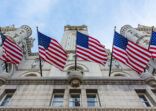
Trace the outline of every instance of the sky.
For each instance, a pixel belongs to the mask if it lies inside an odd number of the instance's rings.
[[[38,47],[37,44],[37,39],[36,26],[38,26],[40,31],[45,34],[49,36],[54,38],[60,42],[64,32],[64,25],[88,25],[88,31],[89,35],[99,40],[103,44],[104,44],[106,48],[111,49],[114,31],[114,26],[117,26],[116,30],[119,32],[121,27],[127,24],[132,25],[130,26],[135,27],[139,24],[150,26],[156,26],[156,0],[0,0],[0,25],[1,27],[15,24],[15,27],[19,27],[22,25],[27,25],[31,27],[33,32],[31,37],[35,38],[34,46],[32,49],[33,52],[37,52]]]

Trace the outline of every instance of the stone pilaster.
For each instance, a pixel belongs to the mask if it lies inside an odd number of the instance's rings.
[[[69,89],[67,88],[65,89],[64,98],[64,106],[66,109],[69,105]]]
[[[84,89],[81,89],[81,107],[87,107],[87,102],[86,89],[82,88]]]

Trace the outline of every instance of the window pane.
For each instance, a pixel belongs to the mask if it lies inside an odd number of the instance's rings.
[[[144,96],[146,95],[139,95],[140,100],[143,104],[144,106],[149,107],[150,107],[150,105],[146,97]]]
[[[53,106],[58,107],[62,107],[63,105],[63,101],[54,101],[52,105]]]
[[[93,102],[89,101],[88,100],[88,105],[89,107],[93,107],[96,106],[96,102],[94,100]]]
[[[80,95],[71,95],[71,96],[70,100],[73,101],[77,100],[80,101]]]
[[[96,101],[96,95],[87,95],[87,100],[90,101]]]
[[[63,99],[63,95],[54,95],[54,100],[52,101],[62,101]]]
[[[63,105],[63,95],[54,95],[53,97],[52,106],[58,107],[62,107]]]
[[[5,106],[8,105],[9,102],[12,96],[13,95],[6,95],[6,96],[3,101],[1,105],[1,106]]]
[[[70,95],[70,99],[69,106],[70,107],[80,106],[80,94],[73,94],[75,95]]]
[[[89,107],[93,107],[97,105],[98,101],[97,103],[96,99],[97,101],[96,94],[92,94],[94,95],[87,95],[87,102]]]

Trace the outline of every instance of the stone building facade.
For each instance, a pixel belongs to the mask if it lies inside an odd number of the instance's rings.
[[[6,68],[4,63],[0,60],[0,110],[5,111],[70,111],[74,111],[78,110],[87,111],[129,111],[140,111],[144,110],[149,111],[156,111],[156,97],[155,64],[155,60],[151,60],[145,73],[139,75],[124,65],[114,60],[113,61],[112,72],[109,78],[109,65],[110,60],[103,66],[93,62],[89,62],[78,59],[77,66],[77,71],[74,70],[75,39],[77,30],[83,33],[88,34],[88,29],[86,25],[78,26],[70,26],[68,25],[64,27],[64,34],[61,43],[63,47],[68,53],[68,61],[63,71],[57,69],[46,62],[42,61],[42,67],[43,73],[42,78],[40,74],[38,55],[37,53],[31,53],[31,48],[34,40],[31,36],[32,31],[29,26],[24,25],[19,28],[15,28],[14,26],[8,27],[2,27],[2,32],[7,35],[23,48],[23,52],[25,55],[22,61],[19,65],[15,65],[9,64],[7,66],[8,72],[6,72]],[[137,43],[146,47],[144,41],[149,42],[150,32],[151,28],[139,25],[138,28],[133,28],[128,25],[126,25],[121,28],[121,34]],[[0,47],[1,55],[2,53],[2,47]],[[110,55],[109,50],[107,55]]]

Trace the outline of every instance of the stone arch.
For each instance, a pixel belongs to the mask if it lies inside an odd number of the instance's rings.
[[[130,77],[130,75],[128,73],[124,72],[114,72],[110,75],[113,77]]]
[[[22,77],[40,77],[40,74],[37,72],[27,72],[23,74]]]
[[[88,72],[89,71],[88,67],[84,66],[86,65],[81,64],[77,64],[77,69],[83,71]],[[64,69],[65,71],[74,70],[75,68],[75,64],[71,63],[73,64],[70,64],[66,65]]]

